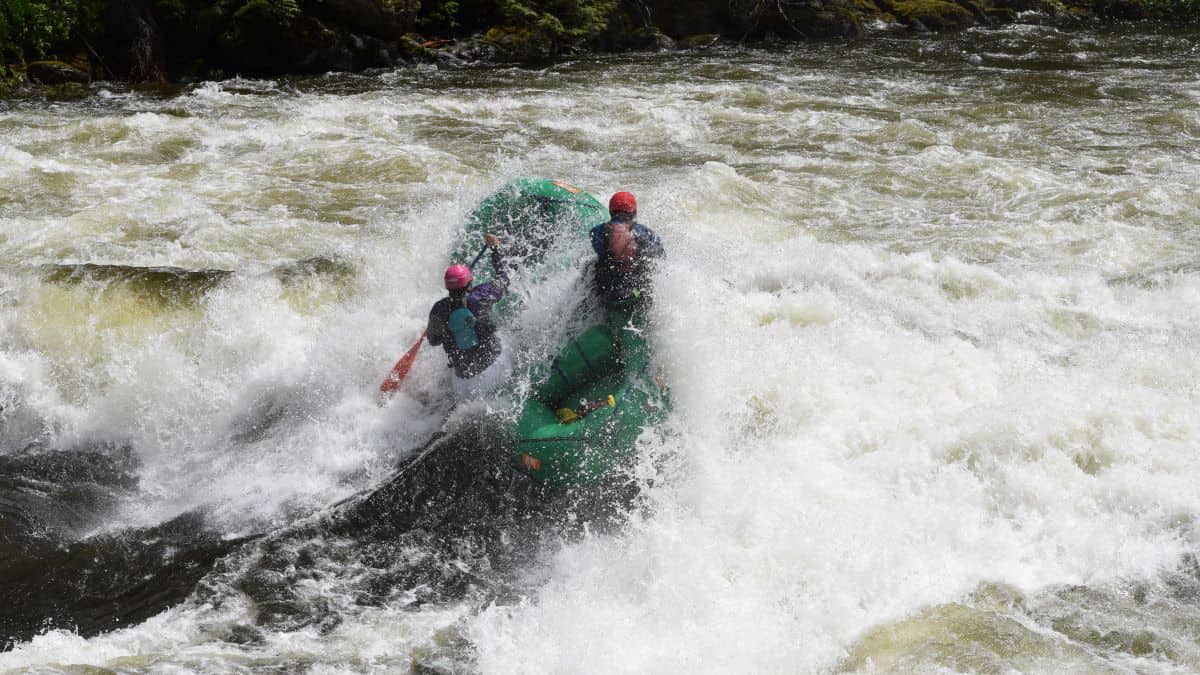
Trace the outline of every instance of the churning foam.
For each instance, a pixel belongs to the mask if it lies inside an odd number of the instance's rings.
[[[664,434],[647,434],[637,474],[647,483],[642,506],[622,529],[569,542],[534,570],[524,599],[487,606],[347,610],[336,630],[269,633],[259,648],[230,646],[218,625],[245,620],[253,610],[227,601],[228,615],[192,602],[139,626],[89,640],[53,632],[0,659],[7,668],[70,662],[222,670],[266,661],[337,671],[403,668],[413,654],[470,637],[468,665],[486,672],[811,672],[863,663],[857,642],[874,630],[997,584],[1027,594],[1056,585],[1152,578],[1196,549],[1200,287],[1190,223],[1200,212],[1188,127],[1133,114],[1135,99],[1116,113],[1086,97],[1045,100],[1045,85],[1006,71],[956,65],[941,76],[894,68],[896,55],[873,54],[867,71],[817,50],[780,60],[765,52],[612,64],[608,75],[564,67],[552,83],[520,71],[511,87],[425,69],[389,74],[363,92],[333,95],[263,83],[207,84],[172,102],[113,97],[114,114],[58,111],[62,124],[5,140],[0,149],[28,190],[6,206],[2,258],[16,298],[0,301],[0,401],[23,417],[5,417],[5,452],[27,440],[130,442],[142,459],[143,502],[113,526],[154,522],[202,506],[231,534],[271,527],[373,485],[396,456],[435,431],[441,362],[430,349],[413,373],[419,384],[381,411],[372,398],[380,377],[420,331],[459,220],[502,179],[528,173],[560,176],[605,197],[618,188],[638,192],[643,220],[664,235],[671,257],[657,280],[656,339],[676,407]],[[31,266],[62,261],[235,271],[196,305],[154,309],[127,290],[47,286]],[[352,280],[312,279],[318,291],[301,303],[273,269],[320,255],[353,261]],[[1171,71],[1133,71],[1092,61],[1088,71],[1165,98],[1178,88]],[[552,331],[553,313],[527,314],[532,331]],[[1132,140],[1174,133],[1161,148]]]

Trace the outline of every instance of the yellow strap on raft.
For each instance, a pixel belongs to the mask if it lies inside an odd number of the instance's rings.
[[[614,395],[608,394],[605,401],[599,401],[592,403],[585,403],[582,408],[578,411],[566,407],[558,409],[555,413],[560,423],[569,424],[579,420],[584,416],[600,408],[606,403],[608,407],[615,408],[616,403]]]

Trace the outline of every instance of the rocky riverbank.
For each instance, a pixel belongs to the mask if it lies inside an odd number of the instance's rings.
[[[26,82],[58,85],[110,79],[159,82],[221,78],[234,75],[265,76],[363,70],[419,62],[467,62],[538,63],[577,53],[709,47],[716,44],[827,39],[857,40],[881,32],[931,33],[1014,21],[1021,17],[1068,26],[1100,21],[1149,19],[1194,20],[1199,5],[1196,0],[673,0],[181,0],[82,0],[72,3],[0,0],[0,87]]]

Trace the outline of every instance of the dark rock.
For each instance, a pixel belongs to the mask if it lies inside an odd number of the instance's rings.
[[[928,34],[933,32],[918,19],[914,18],[908,18],[906,21],[908,27],[912,32]]]
[[[104,4],[98,22],[104,27],[86,47],[88,67],[82,70],[59,62],[36,62],[29,67],[28,79],[38,83],[75,84],[89,82],[89,75],[160,82],[169,77],[203,77],[212,72],[255,75],[308,74],[339,70],[357,71],[414,62],[440,62],[450,65],[482,61],[538,63],[584,48],[602,51],[704,49],[721,40],[760,42],[862,37],[865,25],[889,24],[918,32],[950,30],[1015,20],[1017,16],[1055,25],[1076,25],[1087,19],[1132,20],[1164,16],[1169,11],[1149,0],[710,0],[686,3],[675,0],[595,0],[585,12],[575,3],[459,0],[455,3],[427,3],[424,15],[421,0],[123,0]],[[0,67],[0,87],[11,87],[19,79],[11,68]],[[433,31],[429,40],[412,36],[420,17],[421,28]],[[0,47],[0,56],[16,62],[21,55]],[[480,31],[475,38],[462,37],[472,31]]]
[[[953,30],[970,26],[975,23],[974,15],[957,3],[943,0],[897,0],[892,3],[891,9],[901,21],[920,32]]]
[[[625,50],[666,51],[675,49],[675,42],[656,27],[641,27],[628,32],[622,35],[619,42],[615,45],[618,49]]]
[[[183,73],[197,77],[203,74],[209,67],[205,60],[211,58],[211,49],[221,31],[231,19],[233,9],[223,4],[214,4],[189,11],[182,3],[175,5],[162,0],[155,5],[157,23],[163,34],[163,60],[168,77]]]
[[[434,51],[430,48],[426,46],[415,37],[411,35],[406,35],[394,43],[393,47],[404,57],[419,60],[435,60]],[[442,47],[449,50],[454,50],[458,43],[453,41]]]
[[[679,2],[675,0],[646,0],[642,4],[646,9],[648,16],[663,33],[670,36],[713,34],[729,35],[736,32],[730,6],[734,2]],[[639,23],[647,19],[639,17]],[[737,39],[741,35],[732,35]]]
[[[395,62],[390,53],[388,43],[378,38],[368,35],[348,34],[347,40],[354,59],[353,70],[362,70],[370,68],[377,68],[390,66]]]
[[[222,5],[217,4],[201,9],[189,17],[191,21],[192,31],[202,37],[208,39],[215,37],[229,17],[228,13]]]
[[[43,84],[57,84],[76,83],[82,84],[90,82],[90,74],[61,61],[32,61],[27,66],[27,77],[32,81]]]
[[[979,24],[988,25],[991,20],[985,9],[972,0],[956,0],[956,3],[971,13]]]
[[[1148,11],[1145,3],[1135,0],[1099,0],[1094,9],[1095,14],[1104,18],[1120,20],[1139,20],[1148,18]]]
[[[189,513],[157,526],[101,535],[66,545],[47,539],[33,539],[10,545],[0,542],[0,652],[49,628],[68,628],[86,637],[141,621],[185,600],[216,560],[247,540],[227,540],[207,528],[200,514]]]
[[[397,60],[393,44],[374,36],[347,31],[308,15],[288,16],[268,11],[263,6],[254,6],[257,0],[253,0],[236,13],[234,24],[220,37],[221,59],[229,71],[271,75],[293,73],[321,73],[333,71],[359,71],[369,68],[390,66]]]
[[[413,5],[420,6],[417,2],[384,3],[377,0],[306,0],[301,4],[306,14],[320,19],[329,24],[341,26],[354,33],[358,33],[395,41],[413,29],[416,13]]]
[[[1017,13],[1031,11],[1044,11],[1044,0],[991,0],[991,4],[994,9],[1003,10],[1009,10],[1015,14]]]
[[[634,34],[636,38],[642,45],[642,49],[647,49],[661,51],[667,51],[676,49],[676,45],[675,41],[666,35],[659,29],[655,27],[648,27],[635,32]]]
[[[482,42],[494,48],[499,60],[527,63],[543,61],[555,55],[559,47],[554,36],[536,27],[503,25],[493,27],[482,37]]]
[[[842,8],[818,12],[812,16],[807,30],[810,36],[816,38],[843,38],[853,40],[857,40],[862,37],[864,30],[858,16],[855,12]]]
[[[289,26],[290,31],[286,38],[286,43],[290,51],[297,51],[331,49],[338,47],[340,41],[337,32],[326,25],[318,19],[308,16],[301,16],[292,21]]]
[[[1053,0],[989,0],[989,7],[987,11],[990,17],[997,18],[1002,21],[1016,21],[1019,15],[1023,23],[1043,25],[1066,26],[1078,24],[1080,20],[1091,16],[1091,10],[1072,5],[1065,5]]]
[[[136,461],[129,449],[100,446],[85,449],[49,451],[37,444],[31,444],[18,453],[0,456],[0,543],[13,543],[32,537],[76,537],[103,522],[111,510],[137,486]]]
[[[253,626],[242,624],[236,624],[228,630],[225,641],[235,644],[242,645],[258,645],[265,642],[265,638],[261,630]]]
[[[730,6],[742,32],[742,38],[754,41],[788,39],[809,39],[807,28],[814,13],[823,8],[819,5],[806,3],[801,6],[795,6],[757,0],[730,0]]]
[[[414,42],[408,42],[406,56],[419,61],[423,61],[432,59],[441,60],[444,53],[448,58],[448,62],[491,62],[499,59],[500,55],[495,46],[484,42],[481,35],[464,40],[458,40],[435,51],[421,47]]]
[[[353,53],[346,47],[338,45],[330,48],[313,49],[297,57],[294,61],[293,71],[301,73],[345,72],[353,71],[355,63]],[[276,72],[282,73],[286,71],[280,70]]]
[[[436,53],[436,60],[440,63],[451,66],[462,66],[468,63],[465,59],[461,58],[453,52],[445,50],[438,50]]]
[[[100,19],[103,29],[92,45],[99,56],[98,70],[107,77],[140,80],[163,74],[161,66],[165,60],[162,50],[166,47],[158,32],[159,25],[147,0],[128,0],[130,1],[102,3],[103,9]]]
[[[706,34],[689,35],[681,38],[677,41],[678,47],[682,49],[706,49],[715,46],[721,39],[719,35],[710,33]]]
[[[691,49],[713,44],[717,37],[739,42],[786,41],[857,33],[860,16],[878,14],[871,0],[816,0],[773,2],[758,0],[711,0],[700,2],[683,3],[672,0],[645,0],[633,3],[621,3],[627,9],[635,6],[645,11],[632,11],[610,18],[610,33],[632,32],[641,26],[654,26],[667,36],[680,41],[680,47]],[[869,12],[859,11],[856,5],[864,3],[872,8]],[[620,49],[622,40],[617,34],[610,39]]]
[[[82,100],[90,97],[93,93],[90,88],[83,84],[72,82],[55,85],[44,85],[40,93],[44,100],[61,102],[76,101]]]
[[[322,23],[310,17],[297,17],[278,11],[266,0],[251,0],[235,12],[231,21],[217,38],[218,58],[232,72],[275,74],[285,72],[297,61],[299,43],[306,43],[312,51],[332,47],[336,42],[334,33],[326,29]]]

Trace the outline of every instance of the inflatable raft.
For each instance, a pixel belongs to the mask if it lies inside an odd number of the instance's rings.
[[[535,370],[534,391],[522,408],[517,425],[517,467],[550,487],[568,487],[596,482],[617,467],[627,465],[635,458],[635,443],[643,430],[664,420],[668,406],[666,390],[653,376],[643,314],[636,311],[610,311],[604,323],[592,326],[564,345],[553,361]]]
[[[650,372],[650,357],[644,314],[638,309],[611,310],[565,343],[551,361],[534,364],[527,372],[533,388],[526,398],[516,400],[517,421],[510,440],[515,445],[514,466],[547,486],[558,488],[595,483],[617,467],[633,461],[636,440],[647,426],[660,422],[667,412],[667,396]],[[481,202],[466,222],[467,235],[454,258],[468,261],[477,251],[479,236],[489,232],[502,237],[511,269],[536,279],[552,270],[578,264],[580,251],[588,249],[588,230],[607,219],[607,211],[592,195],[559,181],[532,177],[516,180]],[[510,294],[492,310],[500,320],[513,315],[519,299]],[[490,266],[479,266],[476,282],[486,281],[491,275]]]
[[[537,278],[578,260],[577,250],[586,245],[589,228],[607,219],[607,210],[590,194],[561,181],[535,177],[525,177],[509,183],[481,202],[468,218],[465,227],[467,235],[452,257],[457,262],[469,262],[478,252],[482,235],[486,233],[497,234],[504,242],[504,251],[511,270]],[[515,298],[509,295],[492,310],[500,319],[511,312]],[[475,271],[476,284],[489,281],[493,272],[489,265],[478,265]]]

